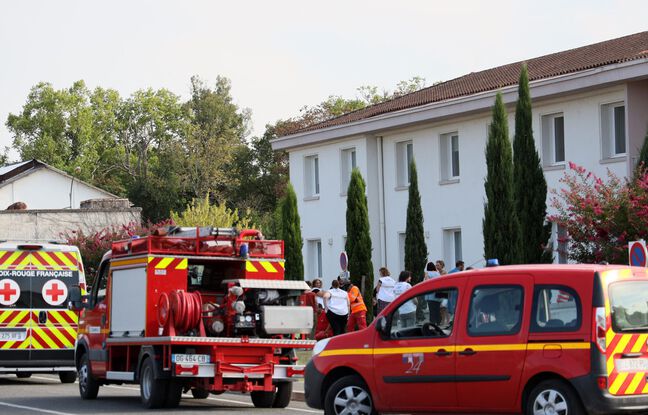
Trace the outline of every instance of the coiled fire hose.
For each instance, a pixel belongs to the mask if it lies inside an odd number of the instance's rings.
[[[183,333],[195,328],[199,325],[202,315],[202,298],[199,292],[188,292],[181,290],[175,290],[168,293],[162,293],[159,298],[158,303],[158,314],[157,312],[158,323],[162,326],[166,325],[171,315],[173,315],[174,329]]]

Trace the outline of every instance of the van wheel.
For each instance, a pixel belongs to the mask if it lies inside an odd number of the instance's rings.
[[[73,383],[76,381],[77,377],[77,373],[73,371],[67,371],[63,372],[58,372],[60,381],[64,384]]]
[[[286,408],[289,404],[291,400],[292,393],[293,387],[293,382],[280,382],[276,384],[277,388],[274,400],[272,407],[277,408]]]
[[[96,399],[99,389],[100,384],[97,380],[93,378],[91,371],[90,363],[89,358],[87,352],[81,356],[79,367],[78,370],[79,386],[79,390],[81,398],[85,400],[91,400]]]
[[[171,379],[168,383],[168,389],[165,400],[164,407],[167,408],[177,408],[182,398],[183,386],[180,382]]]
[[[365,415],[375,415],[377,412],[374,407],[369,390],[364,381],[359,377],[355,375],[351,375],[340,378],[331,385],[326,393],[324,402],[326,415],[338,415],[350,413]]]
[[[205,399],[209,397],[210,393],[208,390],[199,388],[192,388],[191,391],[193,398],[198,399]]]
[[[17,374],[16,372],[16,377],[20,379],[24,379],[29,378],[32,376],[32,373],[26,372],[18,372]]]
[[[140,392],[141,400],[145,407],[151,409],[160,408],[165,404],[167,392],[167,383],[165,380],[155,379],[155,363],[150,357],[145,359],[141,367],[140,380]]]
[[[275,392],[257,391],[251,391],[251,400],[255,407],[260,408],[271,408],[273,404],[275,396]]]
[[[558,380],[547,380],[540,383],[534,387],[529,395],[526,405],[526,415],[546,414],[565,415],[582,415],[585,413],[582,407],[579,399],[572,389],[562,381]]]

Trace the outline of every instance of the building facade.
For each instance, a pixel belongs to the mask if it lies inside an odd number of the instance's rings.
[[[395,274],[403,268],[409,161],[414,159],[417,165],[426,240],[430,260],[443,259],[449,269],[460,259],[473,266],[483,266],[482,221],[485,201],[484,182],[486,173],[485,148],[495,94],[501,92],[509,112],[509,124],[512,140],[518,77],[522,61],[465,76],[325,122],[303,131],[273,141],[273,149],[289,151],[290,181],[296,190],[301,219],[306,279],[321,277],[328,282],[339,273],[338,256],[344,250],[345,234],[346,190],[352,168],[357,167],[366,181],[374,267],[386,266]],[[619,176],[631,174],[648,128],[648,31],[618,39],[533,59],[527,61],[533,105],[533,132],[549,189],[548,203],[572,161],[603,177],[610,171]],[[562,230],[554,228],[552,248],[557,262],[566,262],[566,256],[558,251],[557,235]]]

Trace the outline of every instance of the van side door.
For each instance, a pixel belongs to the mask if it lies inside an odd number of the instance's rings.
[[[466,411],[487,408],[491,411],[496,410],[512,410],[516,404],[520,381],[525,361],[529,328],[529,317],[531,308],[533,291],[533,277],[529,275],[491,275],[485,276],[474,276],[466,284],[467,301],[463,301],[461,313],[465,318],[459,322],[457,344],[456,384],[459,406]]]

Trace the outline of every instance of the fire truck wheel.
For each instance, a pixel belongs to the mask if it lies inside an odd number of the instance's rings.
[[[77,373],[73,371],[66,371],[62,372],[58,372],[60,381],[64,384],[73,383],[76,381],[77,377]]]
[[[273,404],[272,406],[275,408],[285,408],[289,405],[291,398],[293,386],[293,382],[278,382],[277,385],[277,389]]]
[[[373,404],[369,390],[365,383],[359,376],[354,375],[350,375],[341,378],[334,382],[329,388],[326,393],[324,402],[325,406],[325,414],[338,415],[349,413],[364,415],[373,415],[377,414]]]
[[[89,359],[87,353],[82,355],[79,366],[78,371],[79,385],[79,389],[81,398],[85,400],[89,400],[96,399],[99,389],[99,384],[97,380],[92,377],[90,364]]]
[[[205,399],[209,397],[210,393],[208,390],[199,388],[192,388],[191,391],[193,398],[198,399]]]
[[[251,400],[255,407],[260,408],[271,408],[273,405],[275,394],[274,392],[258,391],[252,391],[251,394]]]
[[[168,387],[167,381],[159,379],[155,379],[155,363],[150,357],[145,359],[142,365],[140,373],[140,392],[141,400],[145,407],[151,409],[160,408],[165,404]]]
[[[561,380],[555,379],[551,379],[541,382],[532,389],[527,399],[525,413],[531,415],[539,413],[550,413],[558,415],[581,415],[585,414],[580,401],[578,397],[571,387]]]
[[[168,390],[165,401],[164,406],[166,408],[175,408],[179,405],[182,395],[183,390],[183,386],[181,383],[171,379],[168,383]]]
[[[16,372],[16,377],[20,379],[24,379],[29,378],[32,376],[32,373],[26,372],[18,372],[17,374]]]

